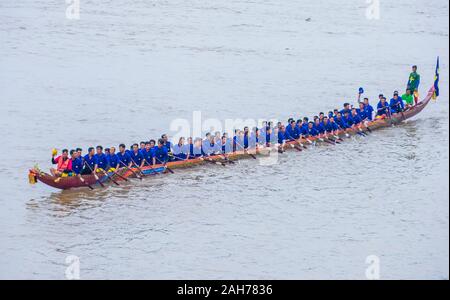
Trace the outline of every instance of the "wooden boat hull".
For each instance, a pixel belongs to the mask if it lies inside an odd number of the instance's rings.
[[[260,155],[266,155],[273,151],[278,151],[278,147],[263,147],[246,151],[238,151],[226,155],[226,158],[222,155],[211,156],[207,162],[204,158],[199,158],[182,161],[169,162],[167,166],[171,169],[188,168],[203,164],[221,162],[228,160],[234,161],[241,159],[248,159]],[[30,172],[30,176],[34,176],[34,179],[52,187],[62,190],[92,186],[98,186],[99,184],[94,175],[82,175],[83,181],[78,177],[56,177],[40,171],[33,168]],[[375,130],[381,128],[390,126],[401,123],[405,120],[413,117],[421,112],[425,108],[432,98],[434,88],[431,88],[425,98],[412,108],[408,109],[402,113],[394,114],[390,118],[378,119],[371,122],[367,123],[367,127],[361,126],[361,131]],[[311,138],[294,141],[290,141],[286,143],[283,150],[288,151],[300,146],[300,144],[307,145],[311,143],[325,143],[327,139],[325,135]],[[145,177],[160,174],[166,172],[166,168],[161,165],[143,167],[141,170]],[[123,168],[117,171],[123,178],[137,178],[136,174],[141,174],[137,168],[133,168],[133,171]],[[107,177],[111,176],[117,181],[123,180],[122,178],[109,172],[108,175],[100,174],[98,176],[100,182],[107,185],[111,180]],[[353,129],[341,130],[337,134],[341,139],[348,134],[353,135],[357,134],[359,130]]]

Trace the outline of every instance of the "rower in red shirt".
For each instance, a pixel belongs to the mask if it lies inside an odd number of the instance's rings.
[[[52,154],[52,163],[57,165],[56,168],[51,168],[50,171],[53,176],[68,176],[72,171],[72,159],[68,157],[68,152],[67,148],[62,150],[62,155],[59,156],[55,158],[57,154],[55,150]]]

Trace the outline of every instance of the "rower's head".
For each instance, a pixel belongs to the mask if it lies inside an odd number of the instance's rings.
[[[309,122],[309,118],[308,117],[304,117],[303,120],[304,123],[308,123]]]
[[[136,143],[132,145],[132,150],[134,153],[138,153],[139,151],[139,145]]]
[[[334,117],[330,117],[329,120],[330,123],[334,123],[335,121]]]
[[[151,148],[155,147],[156,143],[156,141],[152,139],[149,141],[150,143]]]
[[[383,94],[379,94],[379,98],[380,100],[385,96]]]
[[[394,91],[393,98],[397,100],[399,96],[399,95],[398,91]]]
[[[69,154],[69,153],[68,149],[63,149],[62,152],[62,158],[64,159],[68,158]]]
[[[150,142],[146,142],[145,145],[145,149],[147,152],[151,150],[151,146]]]
[[[222,143],[224,146],[227,142],[227,136],[223,135],[221,138]]]
[[[123,154],[125,152],[126,148],[125,143],[124,145],[123,143],[119,145],[119,152]]]
[[[339,114],[339,110],[338,109],[334,109],[333,114],[334,112],[334,116],[337,116]]]
[[[382,97],[381,100],[382,103],[385,103],[387,99],[385,98],[387,97]]]
[[[345,107],[343,108],[347,110],[350,109],[350,103],[344,103],[343,107]]]
[[[338,119],[342,117],[342,116],[341,112],[337,112],[336,116]]]
[[[328,117],[326,116],[324,116],[323,121],[324,124],[327,124],[328,122]]]
[[[329,111],[328,114],[328,116],[329,118],[333,116],[334,115],[333,111]]]
[[[247,127],[244,127],[244,132],[245,134],[249,133],[249,127],[245,126]]]
[[[110,155],[114,155],[116,151],[116,149],[113,145],[111,148],[110,146]]]
[[[406,89],[406,93],[407,95],[411,95],[411,89],[407,88],[409,89]]]
[[[314,121],[313,123],[312,121],[308,123],[308,126],[311,130],[314,126]]]
[[[211,133],[208,132],[208,134],[207,132],[205,136],[207,140],[210,140],[211,136]]]
[[[183,146],[185,142],[185,138],[184,137],[180,137],[178,143],[178,145],[182,146],[182,144]]]
[[[108,154],[106,155],[110,154],[110,148],[105,148],[105,154]]]
[[[352,114],[352,116],[356,116],[357,115],[357,111],[356,108],[352,108],[351,112]]]
[[[417,65],[413,65],[412,67],[412,71],[415,72],[417,72]]]
[[[293,128],[295,128],[296,124],[296,121],[292,119],[290,123],[290,126]]]
[[[362,110],[364,110],[365,106],[366,105],[362,102],[359,103],[359,108]]]
[[[320,112],[319,114],[319,118],[322,119],[325,117],[325,113],[324,112]]]
[[[369,98],[364,98],[364,103],[365,105],[369,105]]]
[[[284,125],[281,125],[279,129],[279,131],[284,132],[285,132],[286,128]],[[292,120],[292,121],[295,122],[290,124],[295,124],[295,123],[296,122]]]
[[[76,159],[78,156],[78,152],[77,154],[76,150],[72,150],[74,149],[70,150],[70,155],[72,159]]]
[[[141,148],[139,149],[144,149],[145,147],[145,141],[141,141],[139,147]]]
[[[318,118],[316,119],[315,119],[314,123],[315,125],[319,125],[320,123],[320,119]]]
[[[200,138],[196,138],[194,142],[195,147],[200,148],[202,144],[202,139]]]
[[[103,153],[103,147],[99,145],[99,146],[96,147],[96,151],[98,155],[99,153],[99,155]]]
[[[160,148],[164,147],[165,143],[165,140],[162,138],[158,140],[158,148]]]
[[[193,138],[191,137],[189,137],[187,141],[188,141],[188,144],[192,144],[193,142]]]
[[[80,158],[82,154],[82,149],[81,148],[77,148],[76,150],[79,156]]]
[[[163,139],[164,144],[168,142],[168,138],[169,139],[167,134],[163,134],[161,137],[162,141]]]

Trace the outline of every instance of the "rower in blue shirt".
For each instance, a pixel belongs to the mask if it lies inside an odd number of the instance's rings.
[[[153,163],[156,164],[161,164],[165,165],[168,161],[169,160],[169,156],[167,147],[165,147],[165,142],[163,139],[159,139],[158,141],[158,145],[155,149],[155,155],[153,158]]]
[[[314,127],[314,121],[313,123],[312,121],[308,123],[308,134],[309,136],[313,136],[314,137],[319,135],[319,134],[318,130]]]
[[[95,150],[93,147],[89,147],[88,150],[88,154],[85,155],[83,159],[84,159],[84,163],[82,173],[80,174],[85,175],[91,174],[95,167],[96,162],[95,155]]]
[[[94,157],[95,161],[95,166],[94,171],[96,172],[101,171],[97,169],[100,169],[106,171],[107,171],[108,164],[108,160],[106,156],[103,152],[103,147],[101,146],[97,146],[96,149],[97,152]]]
[[[373,120],[373,116],[374,108],[370,105],[369,100],[368,98],[364,98],[364,102],[363,102],[365,106],[365,114],[368,120],[371,121]]]
[[[296,124],[295,120],[291,119],[289,124],[286,126],[282,125],[281,129],[282,127],[285,132],[284,134],[283,132],[283,139],[290,140],[295,140],[299,139],[300,135],[300,130],[296,125]]]
[[[334,117],[330,117],[328,123],[326,126],[326,131],[333,134],[340,129],[339,128],[338,124],[335,121]]]
[[[112,169],[117,170],[121,167],[119,164],[119,159],[116,153],[116,149],[115,147],[111,147],[109,152],[110,152],[108,156],[108,160],[109,168],[114,168]]]
[[[351,115],[351,111],[349,112],[345,112],[345,113],[342,117],[343,121],[344,119],[345,125],[346,123],[348,127],[352,127],[355,123]]]
[[[354,125],[357,125],[361,123],[362,121],[362,120],[358,113],[356,108],[353,108],[351,112],[351,116],[350,116],[352,120]]]
[[[326,133],[325,132],[325,128],[322,122],[321,121],[320,117],[316,119],[315,118],[314,127],[319,133],[320,134]],[[324,120],[324,118],[321,119]]]
[[[363,121],[364,121],[368,119],[368,116],[366,115],[365,104],[362,102],[359,103],[359,107],[360,108],[356,109],[356,111],[358,115],[362,122]]]
[[[154,154],[151,143],[149,142],[145,142],[145,148],[140,151],[142,156],[143,161],[143,165],[151,165],[153,161],[153,154]]]
[[[130,158],[133,166],[135,166],[139,168],[143,167],[145,162],[143,158],[143,156],[139,148],[139,145],[137,144],[133,144],[132,147],[133,149],[130,154]]]
[[[188,158],[189,154],[190,146],[185,144],[185,138],[181,136],[178,143],[173,145],[173,149],[174,159],[176,161],[180,161],[185,160]]]
[[[377,116],[381,117],[385,116],[389,116],[390,114],[390,108],[387,102],[385,97],[381,97],[381,99],[379,103],[377,105]]]
[[[83,169],[83,161],[79,154],[76,150],[72,150],[71,149],[70,154],[72,158],[72,171],[77,175],[81,174],[81,173]]]
[[[340,129],[344,129],[344,130],[348,128],[349,128],[349,127],[345,120],[340,112],[339,111],[335,120],[336,124],[338,125]]]
[[[404,109],[404,104],[403,100],[399,95],[398,91],[395,91],[393,95],[393,97],[390,101],[390,108],[392,113],[399,113],[403,111]]]
[[[132,166],[131,158],[129,154],[126,150],[126,148],[125,144],[120,144],[119,147],[119,151],[117,154],[117,156],[120,168],[121,167],[126,167],[128,168]]]
[[[350,103],[344,103],[343,107],[344,107],[340,112],[344,117],[346,113],[349,113],[350,115],[351,111]]]
[[[243,144],[245,149],[248,149],[249,147],[249,140],[250,134],[249,129],[246,125],[246,127],[244,127],[244,131]]]

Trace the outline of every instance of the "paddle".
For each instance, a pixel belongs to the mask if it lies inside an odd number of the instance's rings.
[[[87,165],[89,169],[92,173],[94,176],[94,177],[99,184],[103,187],[105,187],[103,183],[99,180],[99,178],[92,168],[90,166],[86,161],[84,161],[85,165]]]
[[[246,148],[236,141],[235,142],[236,144],[243,149],[244,149],[244,153],[248,155],[254,159],[255,159],[256,161],[257,157],[251,153],[248,152],[247,148]]]
[[[135,176],[141,180],[142,180],[142,177],[135,172],[121,161],[120,162],[126,169],[131,171]]]
[[[99,168],[101,171],[107,178],[108,179],[114,183],[115,184],[119,186],[120,184],[117,182],[110,176],[108,174],[104,169],[100,168]]]
[[[138,170],[141,174],[143,176],[145,176],[145,174],[143,173],[141,168],[136,164],[134,160],[130,157],[131,161],[133,164]]]
[[[85,181],[82,177],[81,174],[78,174],[77,176],[83,184],[87,185],[91,190],[94,190],[94,188],[86,182]]]
[[[117,173],[117,170],[113,171],[112,172],[120,178],[124,180],[124,181],[128,181],[129,180],[125,177]]]
[[[157,161],[165,167],[170,173],[174,174],[175,172],[167,166],[167,163],[162,163],[156,156],[154,157],[156,161]]]

